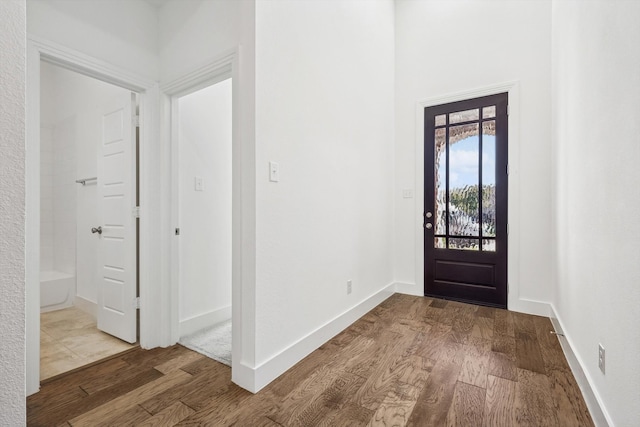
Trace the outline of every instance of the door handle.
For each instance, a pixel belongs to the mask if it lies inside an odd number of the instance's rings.
[[[102,232],[102,227],[100,226],[96,228],[91,228],[91,232],[95,234],[96,233],[100,234],[101,236]]]
[[[423,227],[427,229],[431,229],[432,228],[432,224],[428,222],[427,223],[427,219],[432,217],[432,213],[430,212],[424,212],[423,215],[424,216]]]

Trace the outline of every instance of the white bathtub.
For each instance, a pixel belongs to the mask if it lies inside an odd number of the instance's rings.
[[[69,307],[73,305],[76,285],[76,279],[74,275],[58,271],[42,271],[40,274],[40,290],[41,312],[52,311]]]

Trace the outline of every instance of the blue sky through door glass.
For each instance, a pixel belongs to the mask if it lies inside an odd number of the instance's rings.
[[[450,171],[455,171],[449,175],[449,188],[461,188],[470,185],[477,185],[478,181],[478,136],[473,136],[452,144],[449,149],[450,163]],[[495,136],[485,134],[483,137],[483,185],[495,185]],[[446,156],[441,156],[439,166],[440,170],[445,170]]]

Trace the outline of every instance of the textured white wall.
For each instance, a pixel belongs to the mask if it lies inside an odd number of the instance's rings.
[[[264,362],[323,325],[393,282],[392,262],[393,198],[393,68],[394,58],[392,1],[303,1],[256,2],[256,178],[257,190],[256,365]],[[277,183],[269,182],[269,161],[279,162],[281,180]],[[346,280],[353,280],[353,294],[346,294]]]
[[[228,79],[179,99],[180,201],[180,322],[185,320],[231,306],[232,237],[231,233],[232,173],[231,163],[232,159],[232,81]],[[203,191],[195,191],[195,176],[203,179]]]
[[[0,146],[2,150],[0,157],[0,238],[0,317],[1,333],[0,358],[0,425],[7,426],[24,425],[26,417],[25,392],[25,123],[25,58],[26,14],[24,1],[18,0],[0,1],[0,100]]]
[[[546,302],[551,300],[550,244],[551,234],[550,130],[551,16],[550,1],[512,1],[508,0],[488,1],[463,0],[459,1],[431,0],[419,1],[397,0],[395,4],[396,85],[395,148],[395,277],[399,282],[416,284],[416,238],[422,243],[422,230],[415,225],[421,220],[416,217],[416,199],[403,199],[402,190],[416,187],[415,155],[416,151],[416,131],[415,114],[417,101],[516,80],[520,82],[520,102],[517,106],[521,117],[518,136],[521,168],[517,171],[513,167],[510,182],[519,177],[520,242],[509,241],[520,250],[519,275],[510,274],[510,294],[524,299]],[[417,283],[416,292],[423,293],[423,283]]]
[[[553,76],[553,128],[556,242],[555,258],[556,284],[554,305],[565,332],[591,384],[608,414],[610,424],[617,426],[637,426],[640,422],[640,309],[640,189],[640,122],[638,118],[638,103],[640,99],[640,2],[617,1],[554,1],[553,18],[554,69]],[[598,343],[603,343],[606,351],[606,375],[598,370]]]

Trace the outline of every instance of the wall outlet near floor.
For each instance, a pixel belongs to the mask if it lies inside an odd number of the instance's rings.
[[[352,292],[352,280],[348,280],[347,283],[347,294],[351,294]]]
[[[605,350],[602,344],[598,344],[600,345],[598,346],[599,352],[598,365],[603,374],[605,373]]]

